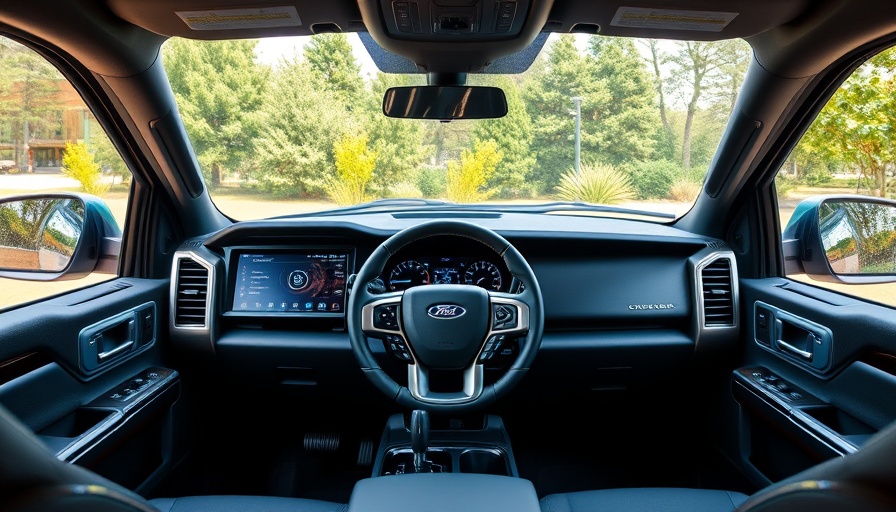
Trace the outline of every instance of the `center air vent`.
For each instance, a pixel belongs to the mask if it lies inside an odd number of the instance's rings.
[[[183,258],[178,261],[176,280],[175,307],[175,327],[206,327],[209,280],[209,270],[192,259]]]
[[[704,318],[704,326],[708,327],[731,326],[735,325],[735,315],[734,284],[732,278],[731,260],[726,257],[719,257],[704,267],[700,274],[703,298]]]

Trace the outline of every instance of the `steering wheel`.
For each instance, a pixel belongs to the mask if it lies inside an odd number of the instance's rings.
[[[374,251],[356,274],[348,296],[347,327],[353,351],[364,373],[371,382],[388,397],[404,407],[439,412],[463,413],[493,403],[521,380],[533,362],[542,340],[544,312],[543,299],[535,274],[523,256],[503,237],[491,230],[465,221],[435,220],[406,228],[387,239]],[[484,243],[502,257],[510,272],[522,283],[519,293],[505,293],[486,290],[478,286],[465,284],[443,284],[413,287],[403,291],[387,292],[373,285],[382,273],[390,257],[407,244],[423,238],[454,234]],[[401,386],[380,367],[368,343],[368,337],[381,338],[389,351],[408,364],[408,386]],[[518,356],[503,376],[486,387],[484,380],[484,363],[514,338],[522,338]],[[430,386],[430,372],[456,369],[462,372],[462,389],[435,392]]]

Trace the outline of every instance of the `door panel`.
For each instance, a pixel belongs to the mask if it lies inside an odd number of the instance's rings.
[[[867,438],[896,419],[896,402],[892,401],[896,388],[896,315],[888,308],[785,279],[743,279],[740,288],[747,325],[743,361],[732,377],[732,395],[737,405],[737,428],[732,457],[757,485],[765,485],[791,475],[819,462],[857,450]]]
[[[161,348],[165,332],[158,312],[167,311],[168,281],[123,278],[0,314],[0,402],[35,432],[58,458],[83,465],[134,490],[145,487],[154,474],[161,474],[174,458],[170,450],[170,424],[173,406],[179,397],[180,381],[178,373],[166,367]]]

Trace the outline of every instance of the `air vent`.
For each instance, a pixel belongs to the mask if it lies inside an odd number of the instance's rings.
[[[179,260],[176,286],[175,327],[206,327],[208,291],[209,283],[209,271],[194,260],[184,258]]]
[[[701,273],[704,313],[704,325],[708,327],[729,326],[734,326],[734,300],[731,263],[730,259],[722,257],[716,259],[702,269]]]

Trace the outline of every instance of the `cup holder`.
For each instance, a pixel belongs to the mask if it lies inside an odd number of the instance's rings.
[[[505,476],[509,475],[507,460],[505,456],[501,451],[493,449],[469,449],[462,452],[459,457],[459,472],[464,473],[473,473],[497,475]]]

